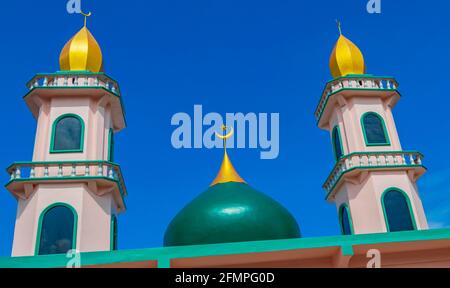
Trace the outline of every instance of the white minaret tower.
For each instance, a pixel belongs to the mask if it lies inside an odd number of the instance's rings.
[[[60,59],[61,71],[50,74],[38,74],[28,84],[29,92],[24,98],[30,110],[37,121],[37,130],[32,162],[20,162],[12,164],[8,169],[11,177],[6,187],[17,198],[18,204],[12,256],[28,256],[65,253],[73,249],[82,252],[115,250],[117,243],[117,224],[116,215],[125,210],[124,198],[127,194],[120,167],[113,162],[113,135],[125,127],[125,120],[120,91],[117,82],[103,73],[102,55],[100,47],[85,25],[65,46],[61,53]]]
[[[400,98],[397,81],[391,77],[382,77],[366,74],[363,56],[357,46],[341,34],[331,55],[330,67],[334,80],[327,83],[315,113],[319,127],[330,132],[336,164],[324,184],[327,201],[335,203],[339,214],[339,220],[343,234],[359,234],[429,229],[416,183],[418,179],[426,170],[422,163],[422,154],[416,151],[406,151],[402,149],[393,116],[392,109]]]

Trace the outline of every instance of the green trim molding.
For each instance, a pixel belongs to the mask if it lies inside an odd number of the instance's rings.
[[[121,99],[120,93],[119,95],[118,92],[115,92],[102,86],[36,86],[38,87],[34,87],[31,89],[29,91],[23,98],[26,98],[30,93],[36,89],[45,89],[54,90],[65,89],[70,90],[74,89],[85,90],[97,89],[101,89]]]
[[[78,215],[74,207],[66,203],[58,202],[59,203],[54,203],[50,205],[41,212],[38,222],[38,228],[36,236],[35,253],[36,256],[40,255],[39,254],[40,242],[42,230],[42,223],[47,212],[53,208],[61,206],[64,207],[68,208],[73,213],[74,219],[73,235],[72,244],[72,249],[74,250],[76,249],[78,220]]]
[[[52,127],[50,147],[50,153],[52,154],[65,153],[83,153],[84,149],[85,135],[85,124],[83,120],[79,115],[71,113],[67,113],[69,114],[65,114],[61,115],[53,122]],[[65,119],[66,118],[77,118],[80,122],[81,126],[80,139],[80,147],[79,149],[67,150],[55,150],[54,147],[55,142],[56,127],[61,120]]]
[[[326,82],[327,85],[335,81],[341,80],[344,79],[356,79],[360,78],[362,79],[366,78],[381,79],[391,79],[396,82],[397,82],[394,77],[390,76],[376,76],[372,74],[347,74],[349,75],[341,76],[337,77]]]
[[[385,121],[382,116],[375,112],[369,111],[371,112],[367,112],[362,115],[360,120],[362,131],[363,133],[366,146],[390,146],[391,144],[389,135],[388,130],[387,130]],[[364,120],[366,116],[370,116],[368,115],[373,115],[377,117],[380,121],[382,125],[384,135],[386,139],[386,143],[369,143],[366,133],[366,128],[364,124]]]
[[[114,78],[110,76],[104,72],[94,72],[87,70],[80,70],[78,71],[57,71],[53,73],[39,73],[35,75],[38,76],[46,76],[53,75],[51,76],[70,75],[94,75],[103,76],[113,81],[114,82],[118,83],[118,81]]]
[[[400,150],[394,151],[389,150],[387,151],[375,151],[357,152],[353,152],[344,156],[340,159],[357,155],[364,155],[362,156],[369,155],[388,155],[399,154],[397,155],[404,154],[416,154],[420,155],[423,160],[424,156],[421,152],[414,150],[406,150],[402,151]]]
[[[406,192],[396,187],[390,187],[383,192],[381,198],[381,204],[385,221],[387,231],[390,232],[389,222],[388,220],[386,208],[384,199],[387,193],[393,191],[400,192],[403,196],[407,204],[410,215],[410,218],[413,225],[414,230],[417,230],[417,225],[410,199]]]
[[[354,232],[353,221],[352,219],[351,212],[348,205],[345,203],[344,203],[340,206],[339,211],[339,222],[341,229],[341,231],[342,235],[346,235],[344,232],[343,221],[343,211],[344,209],[348,212],[347,213],[350,229],[350,231],[353,236]]]
[[[173,247],[155,248],[132,250],[125,250],[81,253],[80,257],[82,266],[101,265],[119,263],[126,263],[144,261],[157,261],[160,268],[168,268],[172,259],[231,255],[284,251],[289,251],[303,249],[311,249],[331,247],[341,248],[347,254],[352,254],[353,248],[359,245],[367,245],[397,243],[403,243],[419,241],[450,240],[450,229],[440,229],[436,230],[420,230],[400,232],[383,233],[309,238],[247,242]],[[66,267],[67,259],[65,255],[51,255],[20,257],[6,257],[0,258],[0,268],[49,268]]]

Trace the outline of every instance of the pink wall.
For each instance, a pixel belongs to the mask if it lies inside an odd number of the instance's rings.
[[[77,233],[77,242],[76,249],[82,252],[99,251],[106,251],[110,250],[110,233],[111,217],[113,200],[111,194],[100,197],[90,192],[86,185],[73,183],[38,184],[35,191],[27,200],[20,200],[17,212],[12,256],[28,256],[35,255],[35,250],[38,228],[39,217],[44,210],[49,206],[55,203],[61,202],[72,206],[78,214]]]
[[[107,160],[108,154],[108,136],[111,125],[111,109],[110,105],[102,106],[100,101],[83,97],[74,97],[64,98],[53,98],[45,103],[40,109],[34,148],[33,161],[49,161],[88,160]],[[52,126],[55,120],[65,114],[75,114],[79,116],[83,119],[85,125],[84,142],[84,148],[83,153],[49,153],[52,133]]]

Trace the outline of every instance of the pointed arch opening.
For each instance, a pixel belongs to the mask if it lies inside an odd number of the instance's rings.
[[[114,162],[114,131],[111,127],[109,130],[108,139],[108,161],[113,162]]]
[[[54,121],[52,129],[52,135],[50,149],[50,153],[79,153],[83,152],[84,138],[84,122],[81,117],[75,114],[66,114],[59,117]]]
[[[361,118],[361,124],[366,145],[369,146],[386,146],[390,145],[390,141],[388,135],[384,119],[378,114],[374,112],[368,112],[363,114]]]
[[[352,219],[351,217],[350,210],[347,204],[342,204],[339,209],[339,220],[342,234],[345,235],[352,235],[354,234],[353,227]]]
[[[77,226],[78,218],[77,213],[73,207],[64,203],[56,203],[46,208],[41,214],[39,219],[35,253],[37,255],[64,254],[73,249],[76,249]]]
[[[417,228],[410,200],[407,194],[403,191],[397,188],[388,188],[383,194],[381,199],[386,225],[388,232],[392,232],[407,231],[416,230]]]
[[[111,231],[110,250],[113,251],[114,251],[118,249],[118,226],[117,217],[114,215],[112,215],[111,220]]]
[[[332,137],[333,151],[336,162],[337,161],[344,155],[344,151],[343,148],[341,135],[339,126],[335,126],[332,131]]]

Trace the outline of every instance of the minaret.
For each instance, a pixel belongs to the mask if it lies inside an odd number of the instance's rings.
[[[331,136],[334,156],[336,163],[323,186],[326,191],[326,200],[335,203],[339,214],[339,220],[343,234],[359,234],[429,229],[416,183],[419,177],[425,173],[426,169],[422,164],[423,155],[416,151],[404,151],[401,146],[392,111],[400,97],[397,81],[391,77],[383,77],[367,74],[364,59],[360,49],[340,32],[340,36],[333,50],[330,60],[331,75],[335,78],[327,83],[315,113],[319,127],[329,131]]]
[[[127,194],[120,167],[113,162],[113,138],[115,133],[125,128],[125,119],[120,90],[117,82],[103,72],[103,62],[101,48],[84,23],[84,27],[64,46],[60,56],[60,72],[36,75],[27,85],[29,91],[23,98],[37,122],[36,136],[32,162],[16,162],[7,169],[11,177],[6,187],[18,201],[12,256],[26,256],[65,253],[72,249],[82,252],[115,250],[117,245],[117,224],[116,215],[125,210],[124,198]]]

